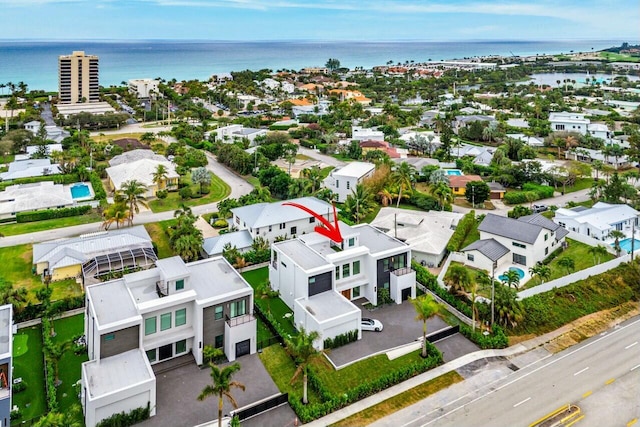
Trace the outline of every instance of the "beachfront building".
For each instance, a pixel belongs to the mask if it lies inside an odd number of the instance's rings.
[[[375,305],[383,294],[398,304],[409,298],[415,298],[415,271],[410,268],[411,248],[406,244],[388,235],[368,224],[363,224],[351,227],[339,221],[342,242],[337,243],[316,232],[310,233],[294,239],[273,244],[269,273],[270,284],[294,313],[294,323],[297,328],[303,327],[307,331],[317,331],[321,337],[313,345],[322,350],[324,340],[354,331],[361,339],[361,310],[351,301],[364,298]]]
[[[638,217],[640,213],[631,207],[625,204],[610,204],[602,202],[598,202],[591,208],[579,206],[572,208],[559,208],[553,218],[553,222],[571,231],[591,237],[597,240],[612,242],[615,240],[609,236],[612,230],[616,230],[622,232],[628,237],[632,237],[632,231],[634,226],[639,227]]]
[[[146,99],[156,95],[159,93],[158,88],[160,82],[157,80],[145,78],[146,79],[132,79],[128,81],[128,87],[130,92],[136,94],[137,98],[142,99]]]
[[[81,379],[81,400],[87,427],[94,427],[99,421],[114,414],[149,405],[152,417],[156,410],[156,378],[151,366],[180,357],[200,365],[204,363],[203,352],[206,346],[222,349],[229,361],[256,352],[256,320],[252,313],[253,301],[253,289],[222,256],[185,264],[179,256],[158,260],[155,268],[126,275],[122,278],[86,287],[85,316],[85,331],[89,361],[82,364]]]
[[[13,306],[10,304],[0,306],[0,427],[10,427],[10,414],[13,407],[11,388],[13,384],[13,367],[12,363],[13,337]]]
[[[480,234],[480,239],[463,248],[462,252],[466,254],[465,264],[491,272],[494,264],[498,270],[511,265],[521,266],[523,270],[527,270],[543,260],[563,244],[568,231],[552,221],[539,214],[524,216],[517,219],[504,217],[488,213],[478,227]]]
[[[362,183],[367,178],[372,176],[375,170],[375,164],[364,162],[351,162],[342,167],[333,169],[328,176],[323,182],[324,186],[337,195],[337,202],[344,203],[346,199],[354,190],[357,185]]]
[[[100,98],[99,85],[99,60],[98,56],[92,55],[85,55],[85,51],[75,51],[70,55],[61,55],[58,60],[59,70],[59,100],[60,104],[68,104],[89,103],[98,102]]]
[[[153,243],[144,226],[136,226],[127,228],[91,233],[72,238],[59,239],[40,243],[33,244],[33,260],[34,272],[42,277],[49,276],[52,282],[69,278],[82,278],[85,285],[113,272],[120,272],[130,269],[140,269],[152,267],[157,259],[153,247]]]
[[[176,190],[178,187],[178,182],[180,175],[176,172],[175,165],[162,155],[156,154],[151,150],[145,149],[138,149],[129,151],[114,157],[109,162],[110,166],[106,170],[108,178],[109,189],[116,192],[121,190],[124,184],[131,181],[135,180],[148,188],[144,197],[155,197],[157,190]],[[153,175],[156,171],[159,165],[163,165],[167,172],[167,179],[160,183],[154,182]]]

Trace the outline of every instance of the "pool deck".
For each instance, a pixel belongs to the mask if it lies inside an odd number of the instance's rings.
[[[529,281],[532,277],[529,273],[526,268],[522,268],[524,267],[519,265],[513,265],[513,264],[504,267],[500,269],[500,274],[496,274],[498,278],[503,275],[506,271],[512,268],[516,268],[523,272],[524,276],[520,279],[520,286],[524,285],[527,281]]]
[[[69,191],[71,195],[74,202],[79,202],[93,200],[95,197],[95,193],[90,182],[79,182],[77,183],[76,183],[65,186]],[[89,191],[89,195],[87,196],[79,197],[75,197],[73,196],[73,192],[70,190],[75,186],[85,186],[87,187]]]

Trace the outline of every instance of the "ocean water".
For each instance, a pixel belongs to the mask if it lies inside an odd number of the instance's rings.
[[[384,65],[388,61],[399,62],[456,59],[490,55],[518,55],[551,54],[595,50],[620,45],[620,41],[565,40],[561,41],[499,41],[437,42],[348,42],[292,41],[262,42],[164,41],[0,41],[0,82],[26,82],[31,89],[57,91],[57,59],[59,55],[68,54],[75,50],[81,50],[100,57],[100,84],[104,86],[115,85],[132,78],[207,79],[213,74],[248,69],[298,69],[309,66],[323,66],[328,58],[338,58],[343,66],[353,68],[357,66],[368,68],[377,65]]]

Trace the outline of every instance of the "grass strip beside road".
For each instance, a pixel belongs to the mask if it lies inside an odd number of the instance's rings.
[[[352,427],[368,425],[395,412],[418,402],[435,393],[463,380],[463,379],[456,371],[452,371],[419,385],[370,407],[351,416],[331,425],[331,427]]]
[[[14,223],[2,225],[0,227],[0,233],[6,236],[12,236],[48,230],[73,226],[92,223],[96,223],[96,231],[99,231],[102,223],[102,217],[94,210],[84,215],[38,221],[23,223]]]

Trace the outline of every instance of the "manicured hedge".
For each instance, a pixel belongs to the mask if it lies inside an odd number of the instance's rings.
[[[504,199],[505,203],[510,204],[526,203],[532,201],[553,197],[554,192],[554,188],[550,186],[539,185],[531,183],[527,183],[522,186],[522,191],[510,191],[504,194]]]
[[[473,229],[476,223],[475,211],[472,210],[463,217],[459,222],[454,233],[449,241],[447,245],[447,250],[450,252],[456,252],[461,250],[464,243],[468,235]]]
[[[508,338],[501,327],[497,325],[494,325],[492,334],[484,335],[480,329],[477,327],[474,333],[472,327],[465,324],[460,324],[460,333],[472,341],[482,349],[506,348],[508,345]]]
[[[106,200],[107,196],[101,181],[100,177],[97,172],[93,171],[90,175],[89,178],[94,191],[95,197],[98,200]]]
[[[84,296],[76,296],[54,301],[51,302],[50,313],[53,315],[59,314],[67,311],[79,308],[84,307]],[[19,312],[14,311],[14,321],[18,323],[42,317],[44,313],[44,309],[41,304],[33,304],[29,303]]]
[[[472,317],[472,311],[471,307],[451,294],[437,283],[437,278],[425,268],[415,261],[412,261],[412,267],[416,272],[416,280],[434,293],[466,316],[470,318]]]
[[[61,218],[84,215],[92,209],[90,205],[83,205],[74,207],[55,209],[51,209],[28,212],[18,212],[16,215],[16,222],[21,223],[33,222],[51,219]]]
[[[0,191],[4,190],[8,186],[19,184],[25,184],[42,182],[47,181],[52,181],[57,184],[70,184],[78,182],[78,178],[77,174],[57,174],[55,175],[48,175],[15,179],[15,180],[6,181],[0,182]]]
[[[324,349],[331,349],[340,347],[349,343],[354,342],[358,340],[358,330],[353,330],[343,334],[338,335],[333,338],[328,338],[324,340]]]
[[[123,412],[115,414],[103,420],[96,424],[96,427],[127,427],[148,419],[150,416],[150,403],[148,402],[146,407],[139,407],[127,413]]]

